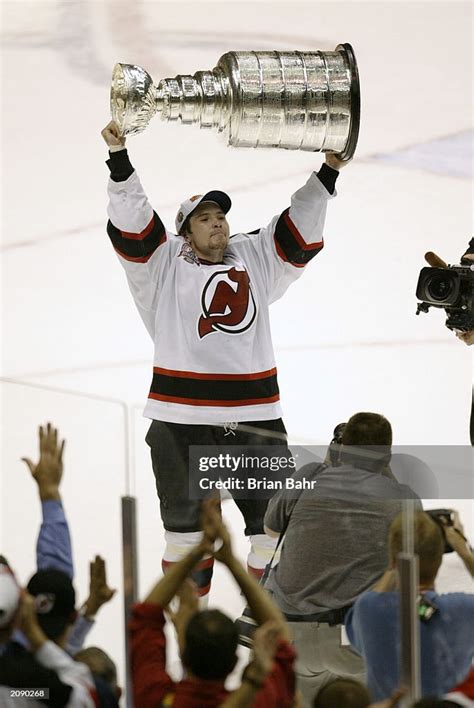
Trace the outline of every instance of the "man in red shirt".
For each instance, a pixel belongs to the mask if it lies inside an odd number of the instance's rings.
[[[129,626],[130,636],[133,691],[135,705],[141,708],[156,708],[168,706],[175,708],[203,708],[213,706],[236,708],[240,706],[259,708],[289,708],[294,705],[295,687],[293,665],[295,653],[289,642],[290,638],[289,629],[280,611],[263,588],[249,575],[233,553],[229,534],[221,519],[218,501],[208,501],[203,504],[203,540],[168,571],[152,590],[143,603],[134,606]],[[228,568],[245,596],[259,628],[256,632],[252,659],[243,673],[241,686],[232,694],[225,689],[225,680],[236,665],[238,633],[232,620],[218,610],[198,611],[197,598],[187,578],[205,554],[211,554]],[[164,633],[165,616],[163,612],[175,595],[180,595],[180,607],[173,620],[177,630],[179,648],[186,676],[180,683],[174,682],[166,672],[166,641]],[[218,551],[213,550],[216,540],[222,544]]]

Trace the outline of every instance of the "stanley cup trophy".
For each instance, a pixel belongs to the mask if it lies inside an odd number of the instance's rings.
[[[150,75],[139,66],[118,63],[114,68],[111,91],[111,113],[123,136],[142,132],[156,112],[166,121],[180,121],[186,124],[196,123],[202,128],[214,128],[225,136],[229,145],[236,147],[273,147],[297,150],[335,152],[345,161],[353,156],[358,139],[360,112],[360,92],[357,65],[351,44],[339,44],[334,51],[299,52],[255,51],[234,51],[224,54],[219,60],[215,69],[161,80],[156,87]]]

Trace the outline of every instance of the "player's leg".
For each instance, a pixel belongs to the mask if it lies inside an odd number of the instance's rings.
[[[225,430],[220,439],[221,444],[231,447],[233,455],[249,460],[249,466],[243,465],[237,474],[246,480],[249,476],[265,477],[269,480],[279,480],[282,474],[281,470],[272,470],[267,465],[263,467],[263,473],[259,474],[259,470],[250,464],[252,460],[273,457],[291,456],[287,446],[286,429],[281,419],[240,423],[232,427],[232,435],[229,435],[229,426]],[[262,577],[266,566],[273,556],[278,539],[269,537],[264,531],[264,518],[269,499],[275,492],[270,488],[262,488],[247,492],[246,498],[242,498],[231,489],[235,501],[245,520],[245,535],[249,537],[250,543],[250,548],[247,560],[247,567],[249,572],[259,579]],[[284,476],[288,475],[288,468],[284,468]]]
[[[200,524],[201,502],[196,499],[190,499],[189,490],[189,469],[188,465],[190,445],[206,444],[207,426],[191,426],[157,421],[153,421],[146,437],[146,442],[150,446],[152,463],[160,506],[161,517],[165,531],[166,546],[162,561],[162,567],[164,572],[173,564],[180,560],[201,538]],[[209,593],[213,571],[214,558],[205,556],[196,567],[192,577],[197,586],[200,597],[205,597]]]
[[[259,581],[263,575],[266,567],[273,557],[278,540],[278,538],[273,538],[264,533],[263,521],[268,503],[268,499],[234,499],[245,521],[245,535],[249,538],[250,546],[247,558],[247,570],[251,574]]]

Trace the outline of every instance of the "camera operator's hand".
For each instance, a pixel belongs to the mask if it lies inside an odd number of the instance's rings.
[[[448,264],[436,254],[430,251],[425,254],[424,258],[431,267],[440,268],[448,268]]]
[[[467,345],[473,345],[474,343],[474,330],[469,330],[471,331],[464,332],[458,331],[456,332],[456,336]]]

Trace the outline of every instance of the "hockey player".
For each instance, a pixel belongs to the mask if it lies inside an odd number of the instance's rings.
[[[109,181],[108,234],[123,266],[138,310],[155,346],[152,382],[144,414],[153,420],[146,439],[150,447],[166,540],[163,569],[180,559],[200,538],[200,502],[189,498],[188,446],[192,445],[286,445],[286,431],[282,420],[268,309],[301,274],[306,264],[323,248],[323,229],[327,202],[334,194],[338,171],[344,164],[335,154],[326,154],[326,162],[292,197],[291,206],[273,218],[269,225],[248,234],[241,233],[231,236],[226,216],[231,207],[231,200],[223,191],[215,190],[186,199],[177,210],[176,235],[168,231],[148,201],[115,123],[110,122],[101,133],[109,148]],[[249,570],[260,576],[276,542],[264,534],[263,523],[268,498],[235,499],[245,520],[245,534],[250,537]],[[209,592],[214,559],[206,558],[193,574],[201,597]]]

